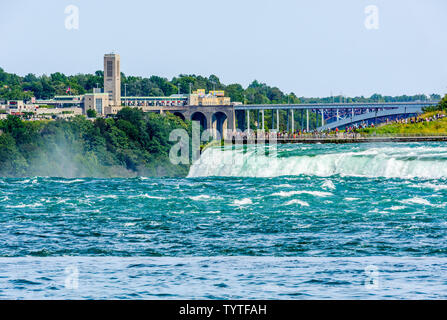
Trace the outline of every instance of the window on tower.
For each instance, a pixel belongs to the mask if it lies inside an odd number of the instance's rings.
[[[113,75],[113,62],[111,61],[107,61],[107,77],[112,77]]]

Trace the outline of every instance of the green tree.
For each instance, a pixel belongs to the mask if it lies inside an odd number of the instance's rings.
[[[447,110],[447,95],[445,95],[441,100],[438,105],[438,109],[441,110],[447,111],[445,110]]]
[[[230,97],[232,102],[233,101],[243,102],[244,96],[244,91],[243,87],[239,84],[231,84],[226,87],[226,95]]]
[[[25,160],[18,150],[14,138],[8,133],[0,134],[0,176],[15,175],[20,175],[24,173],[27,164]]]
[[[97,117],[97,113],[96,110],[92,109],[88,109],[87,112],[87,116],[90,118],[95,118]]]
[[[42,121],[22,121],[19,117],[11,116],[0,122],[0,176],[61,176],[68,177],[91,176],[106,176],[165,175],[186,176],[189,167],[185,165],[173,166],[169,160],[169,151],[173,143],[169,139],[169,134],[173,129],[182,128],[191,131],[190,122],[186,123],[179,118],[171,114],[161,115],[152,113],[146,114],[136,108],[123,108],[115,118],[100,118],[90,121],[81,116],[77,116],[70,120]]]

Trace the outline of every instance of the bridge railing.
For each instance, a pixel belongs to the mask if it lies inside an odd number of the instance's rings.
[[[269,140],[273,139],[279,141],[297,141],[321,139],[324,140],[332,139],[333,140],[356,139],[363,140],[361,139],[388,138],[434,137],[447,137],[447,133],[430,132],[412,133],[381,133],[379,134],[374,132],[370,133],[364,132],[349,132],[327,133],[318,132],[314,133],[310,133],[290,135],[281,135],[273,134],[255,135],[257,134],[242,135],[228,134],[224,140],[234,140],[236,137],[236,141],[251,140]]]
[[[258,110],[295,109],[366,109],[380,109],[387,108],[410,107],[424,107],[437,105],[440,101],[403,101],[401,102],[365,102],[343,103],[312,103],[290,104],[246,104],[234,105],[234,110]]]

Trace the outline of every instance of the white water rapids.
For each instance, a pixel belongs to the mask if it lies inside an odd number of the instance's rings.
[[[251,146],[247,148],[230,149],[210,148],[206,149],[199,160],[192,165],[188,177],[224,176],[245,177],[269,177],[305,175],[325,177],[335,175],[361,177],[379,177],[408,179],[413,178],[427,178],[432,179],[447,178],[447,147],[441,144],[431,145],[409,145],[390,144],[381,147],[361,146],[356,145],[346,146],[333,145],[332,147],[310,146],[303,147],[299,145],[278,146],[278,152],[268,156],[261,147]]]

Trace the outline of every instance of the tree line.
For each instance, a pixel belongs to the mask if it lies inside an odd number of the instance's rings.
[[[409,96],[405,95],[397,96],[385,96],[378,94],[374,94],[369,97],[360,96],[354,97],[335,96],[327,97],[298,97],[294,92],[286,93],[277,88],[255,80],[245,88],[239,83],[224,85],[216,75],[205,76],[180,74],[170,80],[166,78],[154,75],[148,78],[135,76],[127,76],[121,72],[121,87],[122,95],[133,96],[169,96],[179,92],[185,94],[197,89],[215,90],[225,90],[227,95],[234,101],[252,104],[312,103],[347,102],[388,102],[437,100],[442,97],[434,93],[429,97],[422,94]],[[6,72],[0,67],[0,99],[7,100],[25,100],[35,97],[39,99],[48,99],[58,95],[65,95],[68,87],[70,87],[72,95],[84,94],[92,91],[95,87],[103,88],[103,71],[97,71],[93,74],[86,74],[68,75],[58,72],[47,75],[36,76],[32,73],[22,76]]]

